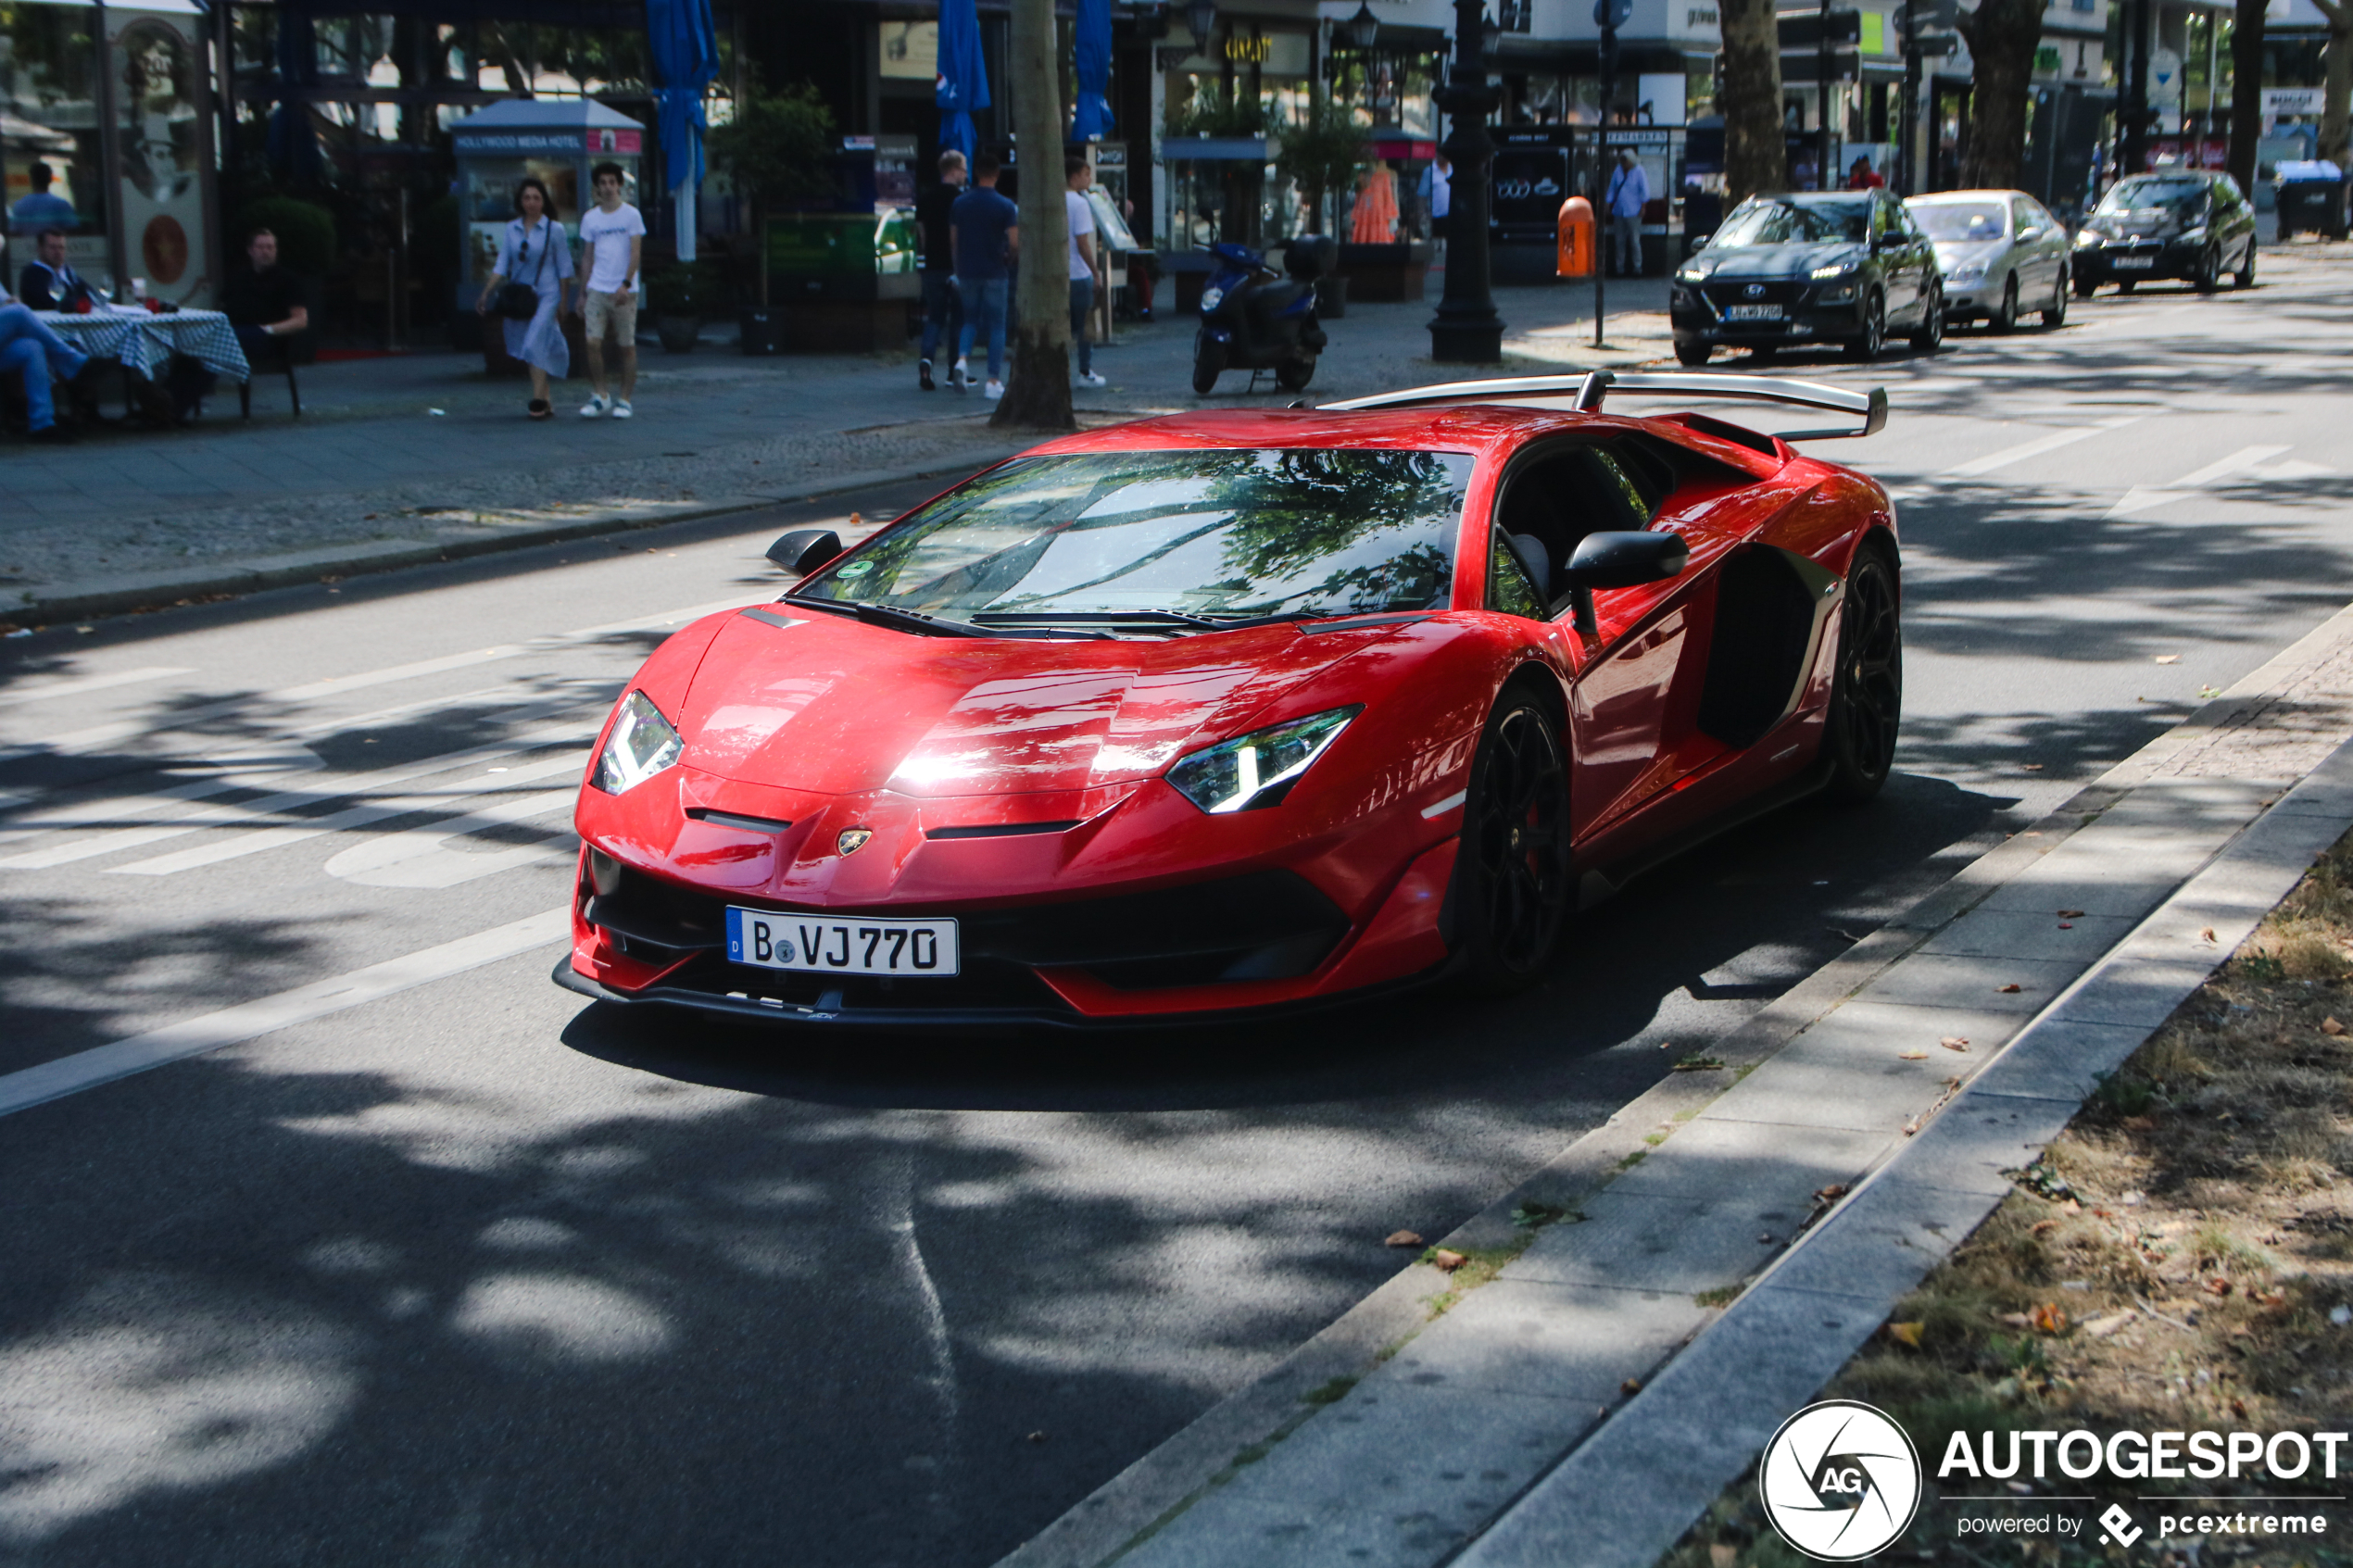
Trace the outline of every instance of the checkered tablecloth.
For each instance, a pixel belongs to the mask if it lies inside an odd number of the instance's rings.
[[[234,382],[247,381],[251,370],[226,316],[220,311],[186,309],[166,314],[102,308],[86,315],[40,311],[39,317],[69,342],[94,358],[114,359],[154,378],[175,353],[189,355],[218,374]]]

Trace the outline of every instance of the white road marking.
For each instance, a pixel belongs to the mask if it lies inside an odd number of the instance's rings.
[[[576,784],[570,787],[504,801],[406,831],[377,836],[330,858],[324,869],[329,875],[362,885],[415,888],[446,888],[522,865],[571,859],[571,848],[546,845],[521,845],[484,853],[460,853],[445,847],[449,841],[492,827],[509,825],[573,808],[580,791]],[[585,764],[585,753],[576,754],[573,771]]]
[[[1936,477],[1951,479],[1974,477],[2051,452],[2088,438],[2138,422],[2139,415],[2112,417],[2095,424],[2060,430],[1946,469]]]
[[[145,667],[113,673],[69,677],[38,684],[30,684],[0,693],[0,709],[62,696],[84,694],[193,672],[193,667]]]
[[[567,632],[512,645],[504,645],[328,678],[284,688],[226,698],[148,719],[115,721],[0,749],[0,760],[31,754],[78,754],[139,736],[182,730],[261,704],[300,704],[340,694],[511,659],[526,654],[553,651],[618,634],[672,627],[757,599],[757,596],[737,596],[722,601]]]
[[[2291,449],[2285,445],[2249,445],[2178,479],[2168,485],[2152,487],[2133,486],[2104,515],[2107,520],[2129,516],[2174,502],[2214,482],[2247,470]]]
[[[141,1073],[349,1009],[569,938],[571,910],[559,908],[430,948],[252,1001],[202,1015],[0,1077],[0,1116],[12,1113]]]
[[[487,778],[472,781],[463,789],[422,792],[369,800],[323,816],[258,829],[165,855],[107,869],[109,874],[171,875],[402,816],[442,809],[504,791],[519,780],[561,771],[577,774],[586,766],[585,748],[502,776],[493,784]]]

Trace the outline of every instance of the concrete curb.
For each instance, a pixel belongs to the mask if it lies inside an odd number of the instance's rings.
[[[2353,645],[2353,608],[2347,608],[2077,794],[2036,824],[1996,847],[1711,1047],[1727,1072],[1669,1075],[1441,1241],[1457,1251],[1528,1245],[1510,1215],[1529,1204],[1576,1210],[1656,1148],[1673,1148],[1680,1133],[1736,1085],[1907,958],[1949,970],[1969,960],[1921,952],[2020,878],[2033,876],[2084,827],[2128,805],[2136,791],[2163,780],[2163,791],[2196,790],[2165,775],[2190,771],[2203,748],[2246,734],[2291,692]],[[1434,1269],[1418,1264],[1393,1277],[1260,1380],[1231,1396],[1109,1482],[1001,1561],[1000,1568],[1079,1568],[1136,1555],[1139,1562],[1239,1563],[1280,1540],[1277,1561],[1311,1561],[1285,1524],[1269,1517],[1224,1533],[1176,1527],[1187,1512],[1215,1497],[1214,1512],[1255,1512],[1227,1492],[1279,1443],[1284,1450],[1330,1400],[1304,1397],[1371,1374],[1430,1323],[1428,1304],[1449,1282]],[[1319,1516],[1309,1528],[1336,1553],[1342,1537],[1352,1539],[1345,1561],[1437,1562],[1458,1549],[1507,1505],[1499,1499],[1477,1503],[1477,1516],[1375,1542]],[[1710,1319],[1700,1312],[1649,1353],[1629,1348],[1623,1374],[1645,1378]],[[1361,1511],[1405,1523],[1417,1517],[1401,1492]],[[2027,1021],[2024,1010],[2007,1019],[1983,1016],[1976,1026],[1988,1045]],[[2227,813],[2260,810],[2251,788],[2221,806],[2232,834],[2245,826]],[[1531,1435],[1551,1442],[1554,1463],[1585,1436],[1579,1432]],[[1716,1479],[1666,1537],[1670,1542],[1730,1475]],[[1706,1282],[1708,1286],[1731,1283],[1771,1260],[1768,1255]],[[1601,1408],[1622,1399],[1614,1374],[1601,1381]],[[1783,1402],[1755,1438],[1757,1445],[1795,1404]],[[1589,1560],[1583,1545],[1564,1558],[1554,1542],[1550,1562]],[[2166,891],[2200,870],[2198,864],[2179,865]],[[1583,1226],[1559,1226],[1539,1240],[1572,1236]],[[1536,1484],[1546,1465],[1519,1475],[1519,1485]],[[1262,1476],[1252,1474],[1240,1492],[1261,1489]],[[2202,808],[2187,797],[2176,809],[2195,815]],[[1436,1448],[1452,1433],[1425,1432]],[[1866,1160],[1844,1178],[1858,1184]],[[1825,1377],[1846,1359],[1843,1352],[1820,1375]],[[1356,1483],[1360,1490],[1378,1485],[1366,1474]],[[1676,1418],[1706,1422],[1705,1411]],[[1606,1425],[1614,1445],[1620,1421]],[[1331,1409],[1359,1402],[1354,1393]],[[2130,810],[2118,822],[2132,832]],[[1164,1533],[1194,1539],[1159,1540]]]
[[[935,476],[944,480],[970,471],[971,464],[868,470],[825,479],[816,489],[795,488],[790,494],[726,495],[702,501],[598,511],[550,522],[480,522],[435,531],[422,539],[378,540],[259,558],[239,563],[63,584],[12,605],[0,605],[0,618],[32,626],[170,607],[176,603],[394,571],[632,531],[650,530]]]

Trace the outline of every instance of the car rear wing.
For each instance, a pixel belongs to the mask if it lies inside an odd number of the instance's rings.
[[[1463,401],[1475,402],[1570,396],[1579,410],[1597,411],[1611,394],[1670,397],[1718,398],[1782,404],[1856,415],[1864,420],[1859,428],[1831,428],[1776,433],[1785,441],[1869,436],[1882,430],[1888,419],[1888,402],[1884,387],[1859,393],[1799,380],[1722,374],[1592,371],[1578,376],[1517,377],[1441,383],[1320,405],[1322,410],[1365,410]]]

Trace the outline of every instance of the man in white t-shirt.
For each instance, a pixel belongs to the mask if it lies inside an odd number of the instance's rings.
[[[630,419],[637,366],[635,341],[639,276],[646,226],[637,208],[623,201],[623,172],[618,164],[608,162],[597,165],[591,177],[596,204],[581,220],[578,232],[585,248],[578,270],[585,281],[582,293],[587,367],[594,395],[580,410],[582,418]],[[609,330],[618,337],[620,362],[620,396],[608,397],[603,343]]]
[[[1101,272],[1099,234],[1086,193],[1092,183],[1092,169],[1085,157],[1074,156],[1066,159],[1067,186],[1065,202],[1069,238],[1070,320],[1079,370],[1075,384],[1094,388],[1107,385],[1107,379],[1092,372],[1089,319]]]

